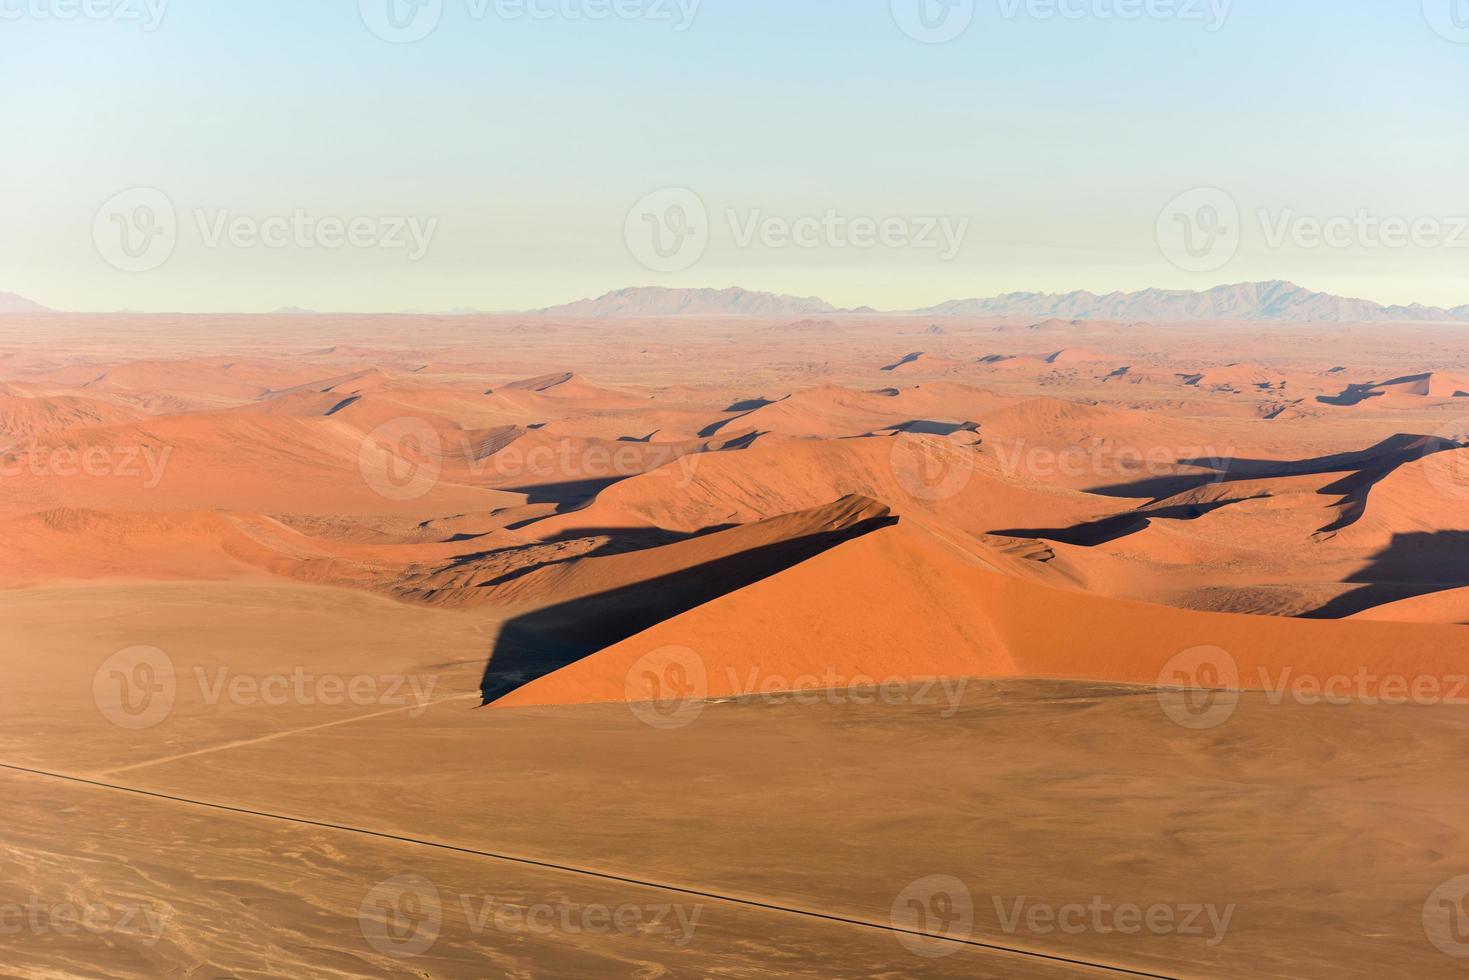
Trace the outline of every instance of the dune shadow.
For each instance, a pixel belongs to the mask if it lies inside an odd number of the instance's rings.
[[[697,434],[698,438],[709,439],[718,435],[722,431],[753,413],[753,409],[736,416],[711,423],[700,430]]]
[[[689,610],[778,573],[845,542],[898,523],[896,516],[873,517],[847,528],[802,536],[742,552],[675,573],[602,593],[571,600],[515,617],[504,625],[483,674],[480,689],[485,705],[535,680]]]
[[[1154,519],[1189,520],[1197,519],[1213,511],[1241,501],[1234,499],[1207,503],[1180,505],[1117,515],[1065,528],[1030,528],[997,530],[990,532],[996,536],[1035,539],[1082,547],[1093,547],[1126,537],[1148,528]]]
[[[1346,389],[1336,396],[1318,396],[1318,402],[1335,406],[1351,407],[1373,398],[1383,397],[1387,392],[1383,390],[1418,383],[1426,385],[1435,377],[1432,373],[1421,373],[1394,378],[1383,382],[1373,382],[1349,385]],[[1458,398],[1469,397],[1469,392],[1456,390],[1452,397]]]
[[[333,405],[329,410],[324,413],[324,417],[331,417],[342,411],[361,400],[361,395],[352,395]]]
[[[880,371],[889,373],[897,371],[900,368],[918,361],[925,356],[924,352],[914,352],[905,356],[898,361],[889,365],[882,367]]]
[[[927,419],[915,419],[893,425],[867,434],[867,436],[897,432],[919,435],[949,436],[962,431],[977,432],[981,426],[973,422],[951,422]]]
[[[619,476],[506,488],[506,492],[523,494],[527,497],[526,504],[555,504],[557,514],[569,512],[589,502],[604,490],[630,477]]]
[[[723,411],[727,413],[747,413],[776,403],[775,401],[761,397],[737,401],[732,404]]]
[[[1340,407],[1351,407],[1373,398],[1383,397],[1384,392],[1376,389],[1378,385],[1371,383],[1350,385],[1337,395],[1319,395],[1316,399],[1318,403]]]
[[[1438,437],[1399,433],[1367,449],[1298,460],[1265,460],[1234,457],[1197,457],[1178,459],[1178,465],[1198,468],[1206,472],[1195,474],[1172,474],[1135,482],[1094,487],[1085,491],[1096,495],[1126,499],[1145,499],[1158,501],[1208,485],[1248,480],[1284,478],[1373,469],[1385,474],[1400,466],[1438,452],[1461,447]]]
[[[1363,587],[1337,597],[1319,608],[1301,616],[1310,619],[1338,619],[1348,617],[1382,604],[1469,586],[1469,532],[1461,531],[1395,533],[1389,545],[1372,558],[1371,564],[1345,579],[1349,583],[1360,583]]]

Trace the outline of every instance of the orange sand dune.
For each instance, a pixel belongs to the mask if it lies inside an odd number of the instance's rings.
[[[1424,402],[1469,397],[1469,375],[1439,371],[1406,375],[1385,381],[1352,384],[1333,398],[1323,398],[1328,403],[1352,407],[1381,408],[1411,408],[1421,406]]]
[[[663,544],[656,534],[628,546],[607,535],[592,535],[592,541],[574,539],[554,548],[524,548],[509,567],[498,553],[481,559],[461,560],[448,569],[416,577],[408,583],[411,593],[446,605],[495,604],[508,607],[539,608],[663,580],[738,556],[847,531],[888,518],[889,509],[867,498],[852,495],[829,505]],[[597,546],[588,553],[587,544]],[[533,554],[536,561],[524,561]]]
[[[950,373],[966,366],[966,362],[958,359],[920,352],[915,352],[883,367],[881,372],[898,375],[940,375]]]
[[[1285,373],[1252,363],[1236,363],[1221,367],[1207,369],[1180,377],[1184,383],[1207,389],[1218,391],[1281,390],[1291,387],[1309,386],[1314,379],[1304,375]]]
[[[1107,354],[1090,348],[1078,347],[1064,349],[1051,354],[1045,358],[1046,362],[1054,365],[1059,364],[1092,364],[1100,362],[1116,362],[1120,359],[1117,355]]]
[[[128,362],[103,371],[85,386],[89,389],[167,393],[180,396],[203,396],[220,403],[252,400],[273,391],[296,386],[330,374],[328,369],[269,358],[196,357],[177,360],[148,360]]]
[[[696,663],[706,679],[699,696],[728,697],[750,692],[745,681],[786,691],[813,678],[836,678],[840,685],[951,676],[1074,678],[1148,684],[1176,682],[1167,669],[1176,656],[1198,647],[1220,647],[1231,659],[1209,654],[1215,662],[1229,664],[1226,686],[1263,690],[1284,670],[1320,678],[1347,675],[1451,677],[1462,672],[1469,649],[1469,635],[1455,627],[1347,621],[1320,622],[1205,613],[1143,605],[1053,589],[988,570],[920,528],[905,521],[838,546],[783,573],[717,599],[530,684],[497,702],[500,707],[650,699],[667,696],[638,686],[642,672]],[[791,635],[805,638],[798,646],[781,641]]]
[[[596,384],[574,372],[560,372],[500,385],[487,392],[513,405],[532,405],[544,408],[561,403],[574,402],[580,410],[621,408],[625,409],[640,406],[642,399],[638,394],[613,389]]]
[[[911,426],[915,423],[963,423],[984,410],[1007,404],[1009,400],[983,390],[955,384],[935,384],[865,392],[831,384],[803,390],[733,416],[710,427],[709,432],[723,435],[741,432],[772,433],[783,436],[806,438],[843,438]]]
[[[1338,543],[1358,547],[1387,548],[1397,539],[1415,537],[1425,541],[1436,537],[1445,544],[1462,545],[1469,523],[1469,449],[1452,449],[1436,452],[1426,449],[1427,455],[1383,471],[1367,471],[1338,485],[1345,493],[1339,521],[1329,529]]]
[[[1129,510],[1129,501],[1091,496],[1006,478],[993,461],[974,449],[972,433],[958,432],[955,439],[926,434],[764,444],[740,451],[707,453],[683,459],[605,489],[588,506],[536,523],[527,532],[543,537],[586,528],[657,528],[688,532],[817,507],[851,493],[888,501],[903,501],[908,512],[974,534],[1037,522],[1047,526],[1064,526]]]
[[[133,513],[61,508],[1,522],[7,547],[0,556],[0,582],[7,586],[69,580],[225,580],[270,575],[339,586],[387,585],[409,563],[448,563],[465,546],[442,542],[407,545],[365,545],[314,539],[279,522],[256,514],[216,512]]]
[[[1436,623],[1469,626],[1469,588],[1455,588],[1408,598],[1375,606],[1350,617],[1355,620],[1390,622]]]
[[[1379,391],[1387,395],[1405,395],[1426,398],[1444,398],[1469,397],[1469,376],[1445,372],[1430,372],[1421,375],[1411,376],[1390,380],[1374,386],[1374,390]]]
[[[176,415],[132,424],[52,432],[6,461],[8,493],[0,501],[0,517],[67,506],[142,511],[223,509],[277,514],[310,513],[379,513],[424,508],[439,515],[524,501],[455,482],[451,474],[424,482],[424,491],[407,500],[387,494],[364,475],[364,459],[387,472],[439,472],[422,468],[443,465],[435,458],[384,461],[383,447],[368,440],[365,432],[337,418],[299,418],[228,412]]]
[[[212,975],[394,973],[572,975],[792,971],[797,948],[813,975],[1061,976],[1070,965],[1026,972],[1020,959],[916,961],[885,931],[811,918],[799,948],[709,905],[700,941],[678,956],[650,940],[464,930],[462,898],[485,895],[483,857],[417,858],[403,841],[374,852],[348,825],[763,901],[737,915],[793,923],[788,906],[885,923],[899,894],[924,875],[970,870],[978,941],[1005,943],[990,897],[1238,902],[1238,930],[1216,948],[1184,936],[1034,936],[1036,949],[1168,976],[1450,976],[1458,963],[1424,943],[1424,898],[1465,869],[1453,754],[1467,730],[1462,703],[1373,704],[1389,681],[1469,675],[1469,447],[1464,447],[1469,350],[1454,325],[1035,322],[1036,317],[896,316],[779,310],[766,317],[372,316],[0,316],[0,595],[11,640],[0,731],[11,765],[55,768],[119,785],[320,821],[311,827],[209,810],[210,833],[180,845],[180,803],[137,795],[119,845],[118,793],[11,771],[9,901],[145,897],[171,916],[163,940],[151,947],[124,933],[7,936],[5,967],[23,974]],[[372,951],[356,911],[375,883],[429,862],[443,894],[445,936],[416,961]],[[305,688],[274,703],[256,697],[290,673],[409,685],[429,698],[332,702]],[[1230,700],[1155,687],[1249,687],[1225,725],[1188,732],[1190,711]],[[499,901],[558,903],[588,876],[563,874]],[[1270,690],[1292,678],[1345,693],[1359,702],[1340,708]],[[648,800],[675,800],[676,838],[646,833]],[[301,887],[291,864],[329,870],[330,892]],[[703,714],[676,734],[652,729],[684,704]],[[795,689],[813,698],[708,704]],[[863,947],[830,964],[814,954],[836,942]],[[627,881],[592,897],[629,902]]]
[[[0,439],[18,441],[42,434],[73,428],[122,424],[144,418],[147,414],[140,409],[96,398],[67,394],[38,394],[26,386],[0,383]]]

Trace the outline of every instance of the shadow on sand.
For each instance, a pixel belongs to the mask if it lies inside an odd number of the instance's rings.
[[[672,574],[611,591],[568,601],[520,616],[505,623],[481,680],[482,701],[489,703],[534,680],[702,604],[776,574],[843,543],[897,523],[898,517],[876,517],[843,529],[803,536],[732,555]]]
[[[1382,604],[1469,586],[1469,532],[1457,531],[1395,533],[1390,544],[1373,557],[1371,564],[1346,579],[1348,583],[1361,583],[1363,587],[1340,596],[1301,618],[1336,619],[1345,618]]]

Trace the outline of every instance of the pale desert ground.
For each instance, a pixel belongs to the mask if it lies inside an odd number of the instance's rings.
[[[0,316],[0,463],[1,781],[0,974],[27,977],[1290,977],[1457,976],[1469,956],[1469,825],[1461,785],[1469,748],[1469,348],[1455,324],[1122,323],[843,315],[810,319],[47,315]],[[81,927],[64,909],[102,909]]]

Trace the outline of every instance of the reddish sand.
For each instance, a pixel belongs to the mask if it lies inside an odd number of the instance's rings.
[[[1452,325],[1146,324],[784,312],[764,318],[392,317],[0,317],[0,596],[16,634],[0,734],[11,762],[129,781],[157,768],[157,790],[239,791],[232,803],[286,805],[309,820],[350,802],[343,819],[405,828],[375,794],[389,793],[424,820],[501,747],[478,736],[501,727],[530,743],[549,712],[674,711],[686,703],[752,716],[751,692],[839,691],[852,711],[763,765],[818,766],[843,753],[847,725],[877,745],[891,727],[880,771],[938,765],[922,753],[941,721],[889,716],[851,693],[945,682],[1044,680],[1069,694],[1028,699],[1024,771],[1098,701],[1086,692],[1111,683],[1154,704],[1247,690],[1238,719],[1206,747],[1181,726],[1120,714],[1097,732],[1166,756],[1181,777],[1205,754],[1220,787],[1260,786],[1273,763],[1216,757],[1231,744],[1265,745],[1282,725],[1300,739],[1315,730],[1281,705],[1280,684],[1346,679],[1355,723],[1407,745],[1410,724],[1379,701],[1400,681],[1451,689],[1469,660],[1469,353]],[[932,873],[948,842],[996,812],[1017,826],[1044,824],[1093,875],[1055,871],[1055,884],[1088,892],[1143,866],[1131,851],[1087,852],[1083,832],[1109,798],[1148,812],[1159,783],[1118,785],[1098,753],[1067,799],[1032,808],[1034,785],[989,786],[993,799],[906,799],[890,813],[865,798],[841,820],[897,828],[926,819],[934,845],[851,893],[863,917],[888,885]],[[453,742],[390,741],[384,706],[210,702],[192,681],[221,667],[261,674],[386,671],[433,679],[455,719]],[[1458,832],[1432,838],[1443,788],[1417,782],[1394,791],[1420,801],[1421,842],[1357,860],[1354,877],[1263,906],[1337,924],[1358,943],[1372,931],[1369,866],[1409,856],[1436,875]],[[94,701],[94,674],[117,652],[166,648],[183,691],[172,715],[152,730],[111,725]],[[558,797],[564,809],[600,812],[637,796],[660,732],[656,723],[627,733]],[[843,796],[765,798],[755,789],[754,807],[786,864],[824,833]],[[1250,976],[1248,958],[1196,948],[1077,943],[1072,950],[1116,964]],[[1326,825],[1340,847],[1389,838],[1394,814],[1331,803],[1345,788],[1315,786],[1295,833]],[[330,952],[280,961],[326,975],[392,971],[333,923],[275,943]],[[212,934],[200,954],[181,941],[156,958],[126,946],[126,969],[247,975],[260,967]],[[269,836],[238,827],[240,846],[211,867],[214,880],[269,880]],[[1198,814],[1179,801],[1154,828],[1179,882],[1202,860],[1188,838]],[[1347,974],[1353,965],[1271,934],[1272,976]],[[1255,825],[1237,814],[1211,824],[1253,881],[1269,879]],[[607,965],[582,948],[470,965],[449,956],[445,973]],[[312,784],[318,805],[232,778],[226,761],[259,753],[254,772]],[[722,954],[768,965],[768,954],[739,946],[760,918],[747,907],[721,928]],[[709,976],[723,958],[670,959],[632,942],[619,960]],[[880,952],[831,962],[826,975],[924,972]],[[720,886],[758,899],[786,895],[767,868],[747,876],[729,865]],[[490,848],[504,808],[457,817],[457,832]],[[38,974],[76,972],[88,953],[35,952]],[[1394,897],[1392,941],[1399,944],[1417,876]],[[515,775],[528,798],[553,769],[550,759]],[[1039,976],[980,961],[952,975]],[[985,761],[984,743],[959,741],[955,767]],[[157,878],[192,896],[200,884],[170,865]],[[119,889],[136,886],[119,851],[105,873]],[[312,906],[328,917],[356,907],[345,891]],[[742,752],[740,719],[707,751]],[[62,881],[66,860],[14,863]],[[1393,771],[1366,737],[1363,772]],[[647,831],[630,822],[604,831],[622,842]],[[1276,819],[1292,810],[1285,790],[1267,800]],[[789,940],[807,950],[823,943],[803,926]],[[723,764],[709,757],[697,778],[718,783]],[[612,872],[637,849],[608,845]],[[130,811],[148,841],[166,832]],[[1366,952],[1362,963],[1394,962],[1390,949]],[[1454,757],[1424,740],[1416,757]],[[1309,769],[1286,745],[1276,762]],[[371,874],[393,861],[373,851]]]

